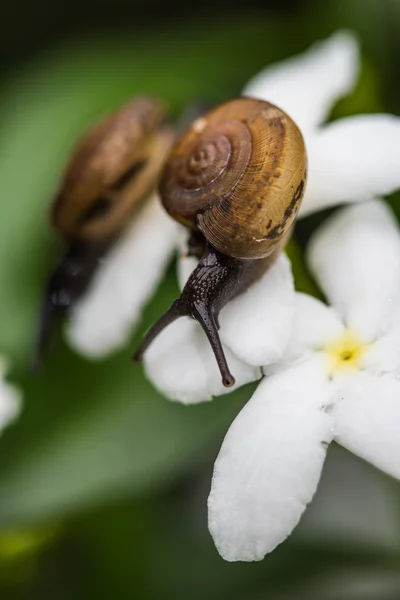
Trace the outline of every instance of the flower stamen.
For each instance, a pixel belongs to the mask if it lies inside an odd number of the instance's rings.
[[[351,369],[356,370],[361,368],[361,361],[365,354],[369,346],[358,335],[353,332],[346,330],[340,337],[323,348],[323,349],[328,355],[332,372],[345,369],[347,370]]]

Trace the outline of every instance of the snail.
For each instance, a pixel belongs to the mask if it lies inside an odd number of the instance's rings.
[[[52,331],[54,316],[65,314],[86,289],[102,257],[127,224],[138,206],[155,189],[161,169],[174,139],[173,129],[167,121],[166,109],[161,101],[147,97],[138,97],[131,101],[90,130],[79,142],[72,155],[51,208],[51,220],[55,229],[64,239],[66,246],[65,254],[53,272],[48,281],[42,306],[36,350],[33,366],[39,367]]]
[[[243,97],[222,104],[196,120],[174,145],[163,169],[159,189],[162,202],[169,215],[192,231],[188,245],[188,254],[196,256],[200,261],[188,280],[180,296],[163,316],[148,332],[134,356],[135,361],[142,361],[144,353],[155,337],[169,324],[182,316],[188,316],[198,321],[207,336],[218,364],[224,386],[231,387],[235,381],[229,369],[219,335],[218,313],[230,299],[243,292],[267,270],[280,253],[289,236],[304,193],[307,173],[307,156],[302,134],[291,118],[279,108],[265,101]]]

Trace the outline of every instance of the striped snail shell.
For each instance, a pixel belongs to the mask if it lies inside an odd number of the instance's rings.
[[[190,316],[198,321],[206,334],[214,353],[221,373],[223,384],[229,388],[235,381],[229,370],[218,332],[219,328],[218,316],[221,309],[229,300],[246,289],[269,268],[281,250],[289,235],[303,196],[306,179],[307,157],[302,134],[291,118],[282,110],[270,103],[250,98],[239,98],[221,105],[195,121],[172,148],[160,181],[160,193],[164,207],[172,217],[193,231],[189,247],[201,260],[186,283],[181,295],[149,332],[134,357],[140,361],[147,347],[163,328],[180,316]]]
[[[221,105],[203,117],[196,120],[186,134],[175,145],[166,164],[160,185],[162,201],[168,213],[182,223],[194,229],[198,228],[213,247],[226,255],[242,259],[263,258],[272,254],[278,242],[291,227],[301,202],[306,180],[306,153],[303,138],[298,128],[291,118],[279,108],[264,101],[248,98],[241,98]]]
[[[161,101],[148,97],[142,97],[134,99],[96,126],[82,138],[72,155],[51,210],[52,223],[65,237],[90,241],[101,241],[112,237],[126,225],[130,215],[141,200],[147,197],[157,184],[160,173],[173,140],[173,132],[171,126],[166,123],[167,115],[166,109]]]

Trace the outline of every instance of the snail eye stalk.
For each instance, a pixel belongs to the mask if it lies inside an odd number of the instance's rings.
[[[225,355],[218,331],[218,316],[221,309],[232,296],[236,295],[244,265],[243,261],[228,257],[220,253],[209,245],[206,254],[191,275],[184,288],[181,295],[155,325],[150,329],[134,356],[134,361],[141,362],[148,347],[163,329],[180,317],[187,316],[193,318],[200,324],[208,339],[216,359],[221,374],[223,385],[228,388],[235,384],[235,380],[230,371]]]

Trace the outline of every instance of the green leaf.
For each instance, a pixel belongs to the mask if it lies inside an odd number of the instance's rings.
[[[38,381],[28,381],[25,387],[26,408],[18,425],[9,429],[0,441],[0,454],[2,458],[0,469],[0,528],[62,517],[90,504],[98,504],[160,486],[201,458],[201,450],[216,436],[222,441],[223,434],[251,392],[248,386],[210,404],[188,407],[168,402],[155,392],[144,378],[140,367],[131,365],[128,356],[117,357],[99,366],[86,364],[68,355],[67,349],[50,362],[51,374]]]
[[[367,544],[362,538],[357,542],[353,539],[344,544],[328,537],[319,543],[294,534],[259,563],[228,563],[219,556],[207,528],[207,516],[206,507],[212,463],[208,464],[184,485],[175,486],[166,494],[153,495],[125,505],[120,505],[88,515],[69,524],[69,540],[74,539],[77,548],[84,547],[90,558],[87,562],[88,586],[82,595],[80,583],[74,591],[79,598],[108,597],[112,593],[119,598],[186,598],[189,588],[191,599],[253,599],[311,598],[322,578],[329,589],[337,578],[344,575],[344,569],[354,569],[361,575],[376,570],[385,571],[398,568],[398,558],[396,554],[381,547]],[[107,590],[103,597],[102,590]]]
[[[17,424],[9,428],[0,439],[0,529],[40,522],[55,521],[90,505],[100,505],[119,498],[133,495],[162,486],[201,459],[203,449],[216,440],[217,448],[229,425],[252,392],[254,385],[246,386],[211,403],[188,407],[168,401],[161,397],[144,377],[142,366],[131,364],[129,349],[105,361],[90,363],[74,355],[61,341],[57,339],[44,371],[40,376],[22,375],[22,384],[25,400],[25,408]],[[163,298],[156,294],[145,312],[142,326],[132,342],[131,349],[135,348],[143,332],[171,303],[177,292],[175,276],[171,272],[162,284]]]

